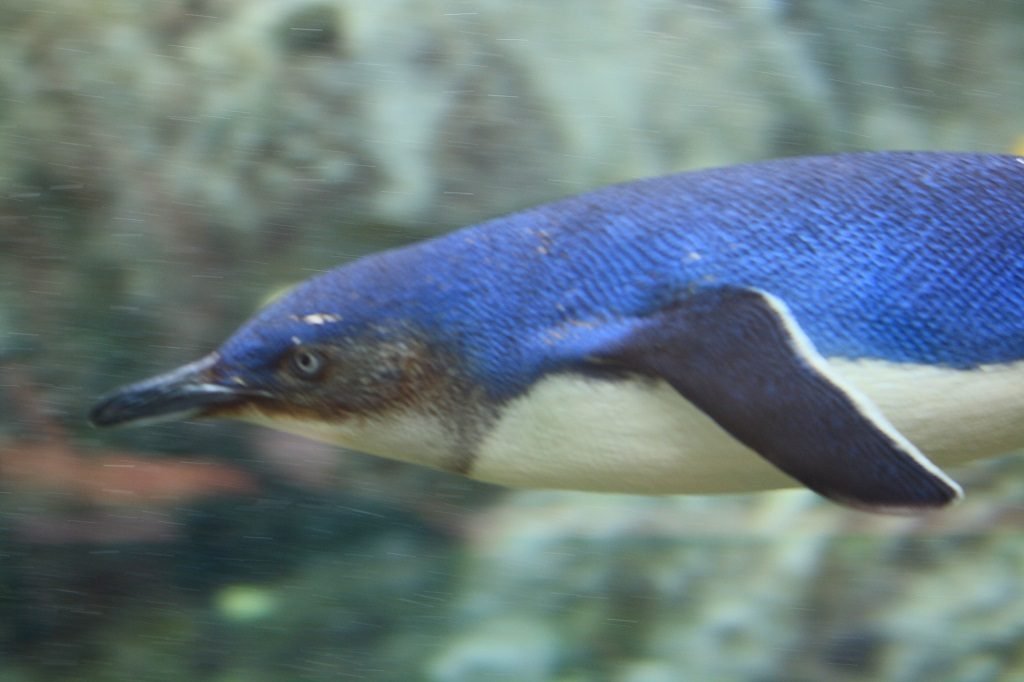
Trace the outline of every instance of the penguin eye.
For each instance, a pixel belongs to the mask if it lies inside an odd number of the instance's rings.
[[[305,348],[298,348],[292,354],[289,360],[289,368],[294,375],[302,379],[311,380],[319,378],[323,373],[326,367],[327,362],[323,354],[317,351]]]

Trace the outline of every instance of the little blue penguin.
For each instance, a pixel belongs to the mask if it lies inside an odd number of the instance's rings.
[[[213,353],[171,372],[123,388],[101,399],[89,416],[99,426],[172,418],[227,417],[255,422],[363,451],[510,486],[663,494],[757,491],[801,484],[839,503],[866,510],[904,512],[941,507],[961,498],[961,489],[940,467],[1012,452],[1024,446],[1024,161],[1016,156],[931,152],[866,152],[775,160],[623,183],[515,213],[410,246],[375,254],[312,278],[258,312]]]

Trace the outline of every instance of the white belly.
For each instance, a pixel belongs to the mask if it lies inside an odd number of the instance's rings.
[[[664,382],[601,381],[570,375],[555,375],[541,381],[527,394],[511,403],[481,446],[471,472],[472,477],[505,485],[646,493],[702,493],[759,490],[798,485],[725,432]],[[967,371],[875,361],[857,362],[830,360],[831,369],[873,401],[895,428],[940,466],[1000,455],[1024,448],[1024,362]]]

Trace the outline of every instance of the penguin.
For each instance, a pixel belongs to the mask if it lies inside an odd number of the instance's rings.
[[[507,215],[406,247],[374,254],[312,278],[261,310],[217,349],[191,364],[103,396],[89,416],[98,427],[174,418],[230,418],[246,420],[378,455],[509,486],[655,494],[698,494],[756,491],[801,485],[845,506],[883,512],[910,512],[942,507],[961,498],[961,488],[940,468],[1011,453],[1024,444],[1024,158],[1003,155],[929,152],[866,152],[784,159],[695,171],[615,185]]]

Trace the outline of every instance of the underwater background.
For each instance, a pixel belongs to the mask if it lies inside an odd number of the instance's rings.
[[[942,149],[1024,153],[1024,4],[1014,0],[694,0],[0,0],[0,681],[75,680],[558,682],[1024,680],[1024,459],[1012,457],[955,471],[969,496],[954,509],[919,517],[885,517],[844,510],[802,489],[744,496],[664,498],[505,490],[234,423],[191,422],[109,432],[92,431],[83,416],[99,393],[196,358],[211,349],[269,297],[301,279],[359,256],[609,182],[772,157],[865,149]]]

